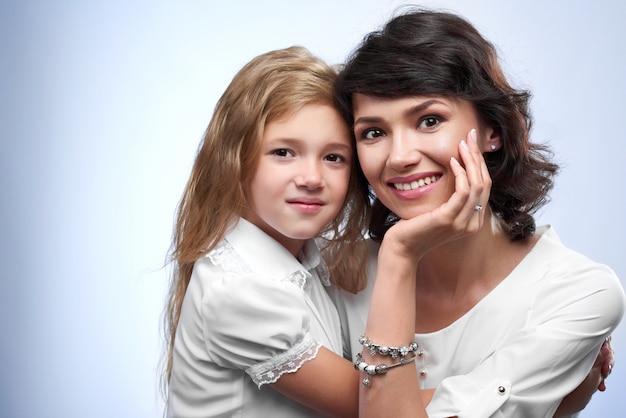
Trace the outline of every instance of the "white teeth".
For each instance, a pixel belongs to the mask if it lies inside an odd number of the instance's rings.
[[[433,175],[429,177],[423,178],[416,181],[413,181],[409,183],[395,183],[393,184],[396,189],[405,191],[417,189],[420,187],[431,184],[438,180],[440,176]]]

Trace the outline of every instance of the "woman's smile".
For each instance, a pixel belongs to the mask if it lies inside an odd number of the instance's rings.
[[[459,145],[470,130],[479,126],[477,114],[472,104],[463,100],[434,96],[420,96],[391,99],[355,94],[353,99],[355,119],[354,129],[359,159],[364,174],[379,199],[396,214],[402,218],[415,216],[417,211],[431,210],[447,201],[455,190],[455,177],[450,167],[451,158],[459,159]]]
[[[424,177],[418,179],[405,182],[391,182],[390,184],[397,190],[402,191],[406,191],[415,190],[434,183],[439,180],[441,176],[437,175],[428,176]]]

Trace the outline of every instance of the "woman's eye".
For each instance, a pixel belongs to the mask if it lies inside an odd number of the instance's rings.
[[[419,127],[422,128],[432,128],[436,126],[440,123],[440,118],[435,116],[429,116],[422,118],[419,123]]]
[[[386,135],[385,134],[382,130],[374,128],[372,129],[368,129],[364,131],[361,135],[362,140],[363,139],[373,139],[379,137]]]

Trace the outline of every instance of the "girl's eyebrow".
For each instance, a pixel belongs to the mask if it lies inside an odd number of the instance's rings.
[[[290,137],[275,137],[268,140],[268,145],[272,146],[281,145],[292,147],[294,147],[300,144],[306,144],[308,141],[305,139]],[[326,144],[324,148],[340,148],[351,151],[353,149],[349,143],[347,144],[341,141],[331,141]]]
[[[408,117],[418,113],[422,112],[427,109],[431,106],[435,104],[443,104],[443,102],[439,100],[435,99],[431,99],[423,102],[415,106],[409,108],[404,111],[403,114],[404,117]],[[383,118],[375,116],[363,116],[355,120],[354,125],[362,123],[368,124],[381,122]]]
[[[346,144],[342,142],[336,142],[338,143],[333,142],[333,143],[328,144],[328,148],[333,149],[341,149],[345,151],[350,152],[352,151],[352,147],[350,144]]]

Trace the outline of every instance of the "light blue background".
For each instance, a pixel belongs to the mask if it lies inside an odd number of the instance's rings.
[[[119,1],[15,1],[0,4],[0,183],[1,187],[0,290],[0,416],[8,418],[159,417],[162,407],[157,385],[157,366],[161,350],[160,322],[168,272],[162,268],[171,235],[174,213],[199,143],[216,101],[236,71],[253,56],[268,50],[300,43],[332,63],[341,62],[362,36],[384,22],[401,1],[362,0],[274,1]],[[614,268],[623,281],[626,276],[624,201],[626,62],[626,5],[617,1],[517,1],[461,0],[422,3],[446,7],[466,15],[498,48],[514,83],[534,90],[535,140],[551,142],[563,167],[551,204],[541,213],[541,221],[554,224],[566,244]],[[618,361],[605,393],[596,395],[582,417],[616,416],[623,412],[626,380],[626,327],[624,323],[613,338]]]

